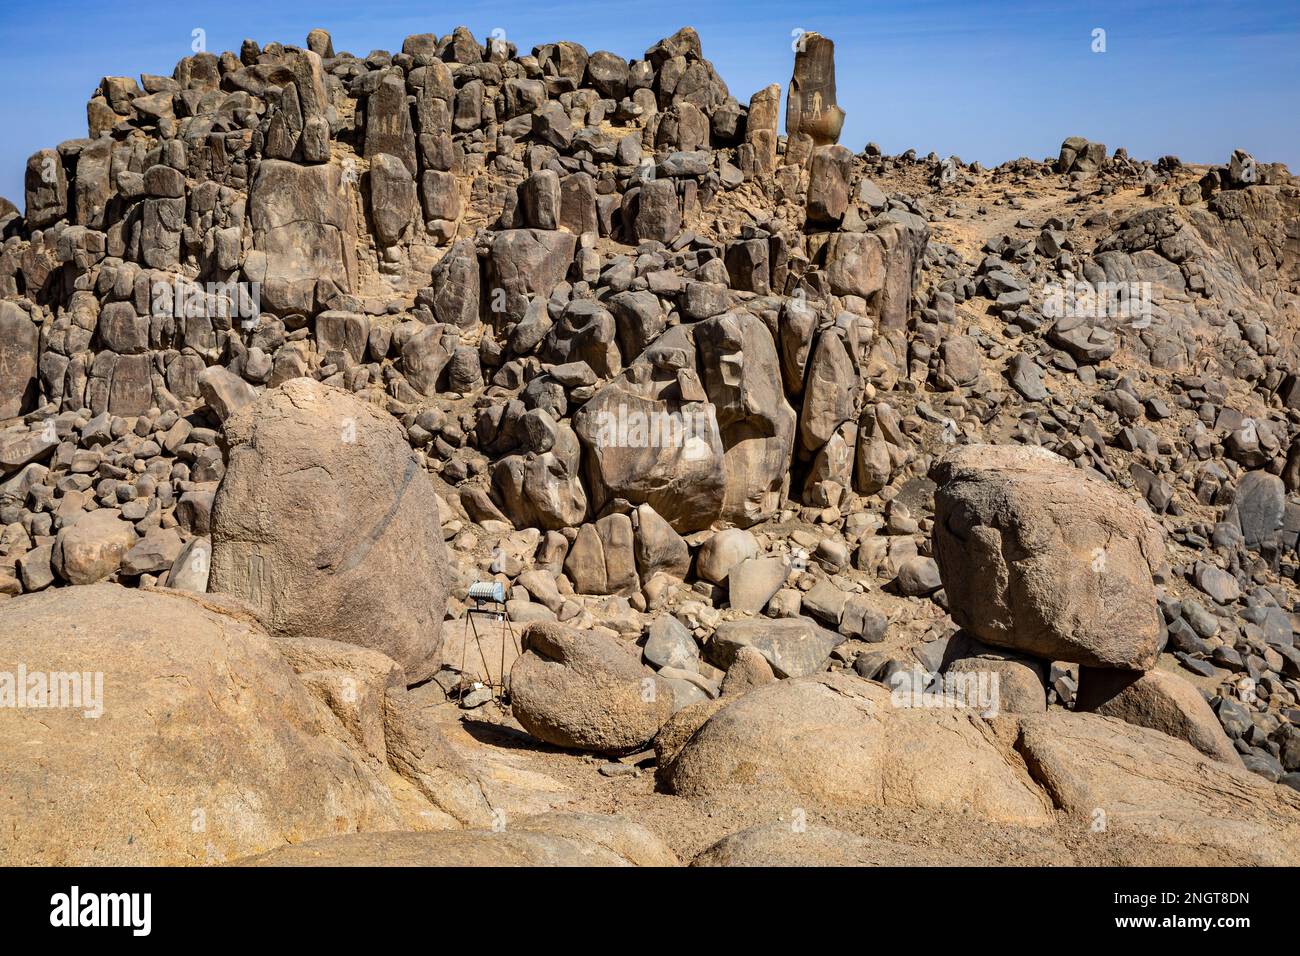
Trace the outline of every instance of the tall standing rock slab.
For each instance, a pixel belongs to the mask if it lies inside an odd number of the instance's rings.
[[[12,302],[0,302],[0,420],[16,417],[29,409],[36,399],[39,333],[38,329],[25,312]]]
[[[670,179],[657,179],[646,182],[642,187],[639,196],[638,211],[635,220],[635,234],[638,241],[656,241],[670,243],[681,230],[682,220],[680,204],[677,197],[675,183]]]
[[[805,452],[815,452],[826,444],[843,424],[854,417],[857,388],[857,372],[844,336],[838,328],[829,328],[819,336],[808,367],[804,404],[800,421],[800,439]]]
[[[883,221],[874,233],[883,247],[885,273],[878,300],[878,321],[880,332],[900,334],[904,331],[911,316],[913,295],[930,234],[929,227],[923,218],[902,210],[890,210],[878,217]]]
[[[406,84],[399,70],[385,76],[376,89],[367,99],[365,114],[366,118],[364,154],[368,160],[382,153],[391,155],[402,161],[413,179],[418,173],[415,135],[411,120],[411,113],[407,100]]]
[[[1257,549],[1272,542],[1282,527],[1286,506],[1286,490],[1281,478],[1262,470],[1246,472],[1238,482],[1232,512],[1241,528],[1247,548]]]
[[[72,204],[77,224],[96,230],[103,230],[106,224],[105,217],[106,207],[114,192],[111,176],[111,164],[114,141],[108,137],[102,137],[92,141],[82,149],[77,158],[74,195]]]
[[[416,217],[417,201],[415,181],[401,160],[387,153],[379,153],[372,158],[370,173],[370,205],[371,219],[376,237],[383,246],[395,245]]]
[[[799,39],[794,68],[787,98],[786,127],[787,135],[807,134],[818,147],[838,143],[845,116],[844,110],[837,105],[833,41],[816,33],[805,33]]]
[[[108,395],[108,408],[113,414],[125,417],[135,417],[145,414],[153,403],[152,392],[152,360],[149,354],[116,356],[112,366],[111,384]]]
[[[323,58],[333,58],[335,54],[331,34],[323,29],[317,28],[309,31],[306,39],[308,48],[312,52]]]
[[[780,89],[779,84],[772,84],[754,93],[750,101],[745,134],[745,144],[753,150],[753,175],[760,178],[768,176],[775,170],[777,158],[777,141]]]
[[[285,54],[285,67],[292,79],[282,87],[277,107],[270,116],[266,132],[266,154],[270,158],[318,164],[329,159],[330,133],[326,109],[328,102],[320,56],[313,51],[291,50]]]
[[[224,424],[228,466],[213,503],[211,520],[212,556],[209,591],[232,593],[248,601],[271,634],[316,636],[379,650],[401,663],[412,683],[431,677],[438,665],[447,592],[446,560],[434,488],[405,441],[400,426],[382,410],[345,392],[301,377],[288,382],[234,413]]]
[[[574,428],[585,447],[586,475],[598,509],[607,502],[621,497],[635,504],[649,504],[678,531],[684,533],[707,527],[720,513],[725,483],[723,451],[712,407],[705,403],[681,403],[655,397],[622,377],[599,391],[575,416]],[[651,431],[658,425],[661,431],[657,438]]]
[[[704,388],[715,409],[725,451],[726,486],[722,516],[740,525],[751,524],[774,512],[789,481],[789,469],[797,428],[797,416],[785,398],[779,355],[771,333],[760,318],[748,312],[730,312],[694,325]]]
[[[27,162],[25,174],[25,217],[29,228],[43,229],[66,217],[68,213],[68,181],[59,153],[52,149],[43,149],[32,155]]]
[[[514,318],[523,318],[530,295],[548,298],[555,287],[565,276],[573,259],[578,237],[567,232],[530,229],[513,229],[494,233],[487,262],[487,286],[484,291],[488,310],[493,313],[501,312]]]
[[[479,321],[481,280],[479,264],[474,244],[471,240],[461,240],[453,245],[433,268],[428,295],[428,304],[437,322],[453,325],[462,329],[472,329]]]
[[[688,328],[679,325],[663,333],[635,362],[599,391],[574,415],[573,427],[583,446],[584,466],[596,513],[612,500],[623,498],[635,505],[648,504],[680,534],[700,530],[719,518],[726,481],[723,446],[715,409],[700,389],[696,368],[696,351]]]
[[[833,228],[839,225],[848,208],[850,197],[850,183],[853,172],[854,154],[845,147],[837,145],[817,148],[812,155],[807,200],[807,222],[810,227],[820,226]]]
[[[250,281],[261,282],[263,308],[273,312],[317,312],[317,286],[324,279],[342,292],[352,292],[357,280],[357,228],[354,206],[342,167],[335,165],[302,166],[280,160],[262,160],[249,193],[249,220],[254,248],[243,268]]]
[[[1163,533],[1155,520],[1119,491],[1085,475],[1057,455],[1037,447],[969,445],[949,453],[930,470],[939,487],[935,495],[934,548],[953,619],[985,642],[1051,660],[1067,660],[1090,666],[1147,670],[1154,664],[1163,640],[1152,574],[1164,565]]]

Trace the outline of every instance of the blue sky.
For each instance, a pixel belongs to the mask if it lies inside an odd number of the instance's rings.
[[[24,160],[35,150],[86,134],[84,105],[103,74],[171,73],[178,59],[189,54],[194,29],[204,29],[209,51],[238,50],[242,38],[303,44],[309,28],[330,29],[337,49],[363,56],[373,49],[399,50],[405,34],[448,31],[464,22],[481,40],[498,27],[524,51],[541,42],[568,39],[631,58],[684,24],[698,29],[705,51],[739,100],[770,82],[789,82],[792,30],[817,30],[836,40],[840,104],[848,111],[842,142],[855,150],[873,140],[891,154],[911,147],[993,164],[1020,156],[1052,156],[1066,135],[1083,135],[1148,159],[1171,152],[1190,162],[1225,162],[1234,147],[1247,148],[1261,161],[1282,161],[1300,173],[1300,0],[1277,2],[1131,0],[1085,3],[1015,0],[1000,3],[947,0],[831,0],[797,3],[762,0],[608,0],[599,3],[507,0],[453,3],[386,0],[224,0],[216,4],[135,0],[2,0],[0,15],[0,193],[21,205]],[[1105,29],[1106,52],[1092,53],[1093,30]]]

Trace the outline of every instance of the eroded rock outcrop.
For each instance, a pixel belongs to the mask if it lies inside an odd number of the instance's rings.
[[[303,788],[309,797],[346,773],[343,829],[469,827],[454,837],[316,833],[317,807],[279,860],[304,861],[672,862],[623,824],[605,818],[534,827],[523,817],[568,798],[515,728],[508,747],[469,742],[454,726],[457,706],[506,723],[496,667],[473,667],[438,631],[462,631],[471,582],[499,583],[513,624],[538,623],[514,669],[514,717],[537,743],[610,757],[545,754],[635,791],[651,743],[672,796],[637,792],[647,809],[732,803],[739,828],[701,861],[944,862],[936,853],[812,828],[791,843],[754,828],[777,802],[893,815],[1028,831],[1060,858],[1286,861],[1292,852],[1286,785],[1300,788],[1300,658],[1293,619],[1300,487],[1296,183],[1285,167],[1236,151],[1218,167],[1144,160],[1071,136],[1056,156],[996,166],[841,144],[831,40],[801,35],[781,134],[778,84],[737,102],[688,27],[631,57],[563,40],[527,50],[459,28],[355,57],[315,29],[302,47],[273,43],[184,58],[170,76],[104,77],[88,105],[88,133],[28,161],[23,211],[0,199],[0,599],[20,611],[34,592],[177,587],[221,619],[195,628],[226,634],[236,621],[290,665],[272,681],[341,748]],[[1101,851],[1066,837],[1090,802],[1118,815]],[[498,833],[503,803],[459,759],[463,749],[509,784],[507,831]],[[293,795],[260,825],[269,842],[215,854],[269,850],[298,812]],[[1024,861],[1001,837],[971,857]],[[197,686],[224,686],[188,659]],[[125,797],[153,808],[156,791]]]

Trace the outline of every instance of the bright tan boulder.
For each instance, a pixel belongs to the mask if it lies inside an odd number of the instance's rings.
[[[726,670],[720,689],[720,696],[725,697],[737,696],[758,687],[772,683],[777,679],[767,659],[760,650],[752,646],[744,645],[736,649],[731,664]]]
[[[523,819],[514,825],[519,830],[548,834],[593,843],[617,854],[634,865],[666,867],[680,865],[678,858],[655,834],[637,822],[620,816],[555,810]]]
[[[730,701],[717,698],[692,703],[676,711],[663,725],[654,738],[653,743],[659,768],[665,768],[703,724]]]
[[[775,675],[780,678],[809,676],[823,670],[831,653],[845,639],[842,635],[824,628],[808,617],[789,618],[741,618],[720,623],[705,649],[706,658],[716,667],[729,672],[741,648],[753,648],[764,657]]]
[[[945,650],[941,670],[953,686],[960,686],[963,674],[985,681],[996,690],[996,710],[1001,713],[1043,713],[1047,708],[1047,687],[1050,665],[1038,659],[982,644],[965,632],[959,632],[950,638]]]
[[[102,585],[53,590],[8,601],[0,621],[0,673],[55,674],[79,675],[82,693],[75,706],[41,706],[0,706],[0,859],[10,865],[181,865],[220,862],[293,842],[370,827],[382,829],[413,825],[384,779],[385,767],[365,760],[330,713],[295,674],[274,643],[256,624],[204,607],[179,594]],[[71,703],[71,696],[55,696],[53,683],[49,702]]]
[[[413,684],[431,677],[440,661],[441,627],[447,594],[447,564],[434,488],[392,416],[347,392],[301,377],[266,393],[226,421],[227,470],[213,502],[211,522],[212,554],[209,591],[231,593],[249,602],[270,633],[289,636],[310,635],[376,649],[398,661]]]
[[[744,561],[757,557],[759,546],[757,540],[751,532],[736,528],[728,528],[717,532],[702,544],[696,554],[696,574],[703,579],[718,584],[725,581],[732,570]]]
[[[53,566],[62,579],[74,585],[86,585],[102,581],[119,571],[126,556],[138,542],[138,536],[132,524],[121,519],[119,511],[101,509],[81,515],[75,523],[60,530],[56,538],[52,558]]]
[[[283,848],[237,862],[241,866],[276,867],[545,867],[628,866],[627,861],[604,848],[542,833],[508,830],[497,832],[489,830],[466,831],[384,832],[355,833],[325,838]]]
[[[1063,813],[1062,826],[1094,832],[1099,828],[1130,830],[1183,852],[1187,863],[1213,864],[1300,865],[1300,794],[1242,769],[1235,769],[1203,755],[1187,743],[1147,728],[1137,727],[1114,718],[1055,710],[1043,715],[1021,718],[1021,732],[1017,747],[1033,774]]]
[[[736,795],[805,800],[830,807],[859,805],[971,812],[988,820],[1034,826],[1052,822],[1051,806],[990,723],[967,709],[896,708],[884,686],[837,673],[757,687],[717,711],[692,737],[662,774],[669,791],[692,799]]]
[[[1118,718],[1132,724],[1153,729],[1185,741],[1206,755],[1234,767],[1243,768],[1242,761],[1215,714],[1195,686],[1175,673],[1156,669],[1144,673],[1107,669],[1081,668],[1075,710]]]
[[[374,866],[499,867],[674,866],[679,864],[671,850],[641,825],[615,816],[553,812],[535,816],[497,830],[371,833],[360,833],[321,839],[238,861],[242,866]]]

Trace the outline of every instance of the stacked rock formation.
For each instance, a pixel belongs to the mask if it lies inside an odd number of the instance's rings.
[[[182,59],[171,76],[104,77],[88,106],[89,135],[31,157],[23,212],[0,201],[0,597],[0,634],[12,660],[72,669],[80,652],[51,637],[60,615],[101,619],[116,681],[186,675],[123,716],[104,797],[133,808],[96,862],[187,862],[238,858],[312,841],[262,862],[345,862],[387,853],[543,862],[592,853],[590,831],[608,829],[602,862],[672,862],[673,854],[624,824],[545,816],[498,840],[488,828],[502,797],[453,756],[409,696],[427,691],[475,707],[505,670],[512,708],[498,714],[544,745],[602,755],[615,775],[653,747],[660,787],[689,802],[793,795],[804,804],[972,815],[990,825],[1050,830],[1111,806],[1130,836],[1146,827],[1184,863],[1202,852],[1267,863],[1297,860],[1300,790],[1300,652],[1295,643],[1300,484],[1300,264],[1293,242],[1300,187],[1284,168],[1237,153],[1221,168],[1138,161],[1077,136],[1049,158],[997,167],[843,147],[831,40],[805,33],[796,52],[781,136],[779,84],[737,100],[686,27],[632,59],[565,41],[520,50],[458,30],[406,37],[399,52],[337,53],[329,34]],[[224,796],[225,828],[209,841],[174,834],[126,851],[132,821],[164,813],[130,755],[152,706],[234,724],[230,756],[273,812],[244,821]],[[523,641],[480,669],[462,627],[469,583],[499,582]],[[14,816],[0,858],[75,861],[83,848],[57,821],[96,817],[101,802],[57,803],[27,835]],[[319,788],[288,796],[263,773],[268,738],[293,745],[295,775],[340,783],[336,823],[319,816]],[[835,842],[828,830],[781,848],[759,827],[717,844],[700,862],[793,857]],[[178,732],[156,756],[180,767],[156,787],[190,786],[206,772],[192,736]],[[992,677],[1000,699],[930,709],[947,682]],[[208,666],[223,647],[248,669],[254,696],[283,702],[243,711],[229,671]],[[67,732],[10,710],[5,740]],[[1138,314],[1086,302],[1086,291],[1117,286]],[[453,836],[367,832],[420,829],[429,816]],[[74,752],[54,776],[80,787]],[[31,774],[14,779],[26,798],[44,785]]]

